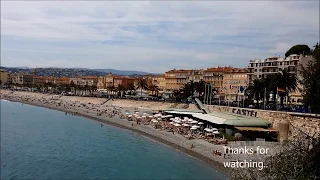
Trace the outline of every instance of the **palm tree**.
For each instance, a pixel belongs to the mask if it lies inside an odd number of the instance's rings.
[[[116,89],[118,92],[118,96],[119,94],[122,98],[122,92],[126,90],[126,88],[122,85],[120,83]]]
[[[84,87],[85,93],[85,97],[87,95],[87,91],[90,89],[88,83],[86,83],[86,85]]]
[[[148,85],[146,79],[141,78],[141,80],[140,78],[137,84],[137,89],[140,88],[140,95],[142,98],[142,89],[147,89]]]
[[[130,82],[129,82],[126,87],[126,89],[130,91],[130,94],[134,93],[131,91],[133,91],[137,88],[135,88],[134,83]]]
[[[206,82],[201,79],[200,81],[195,83],[195,89],[199,94],[199,99],[202,101],[204,97],[205,88]],[[215,94],[215,90],[212,91],[214,91],[213,93]]]
[[[285,69],[279,72],[279,73],[275,75],[276,79],[275,78],[277,87],[285,89],[285,93],[283,94],[279,94],[280,98],[280,103],[282,107],[283,105],[284,97],[288,95],[290,92],[294,92],[297,88],[297,79],[296,75],[288,72],[287,69]]]
[[[91,96],[93,96],[93,92],[97,90],[97,86],[95,85],[91,85],[91,91],[90,89],[91,93]]]
[[[157,95],[158,87],[157,85],[150,85],[148,89],[151,90],[153,96],[154,95],[154,91],[156,96]]]
[[[263,92],[264,86],[263,80],[261,79],[254,79],[252,83],[249,86],[246,91],[247,95],[248,93],[249,99],[253,99],[257,101],[257,102],[256,106],[259,107],[259,101],[261,98],[261,92]]]
[[[74,93],[76,96],[76,86],[73,80],[71,80],[70,85],[71,88],[74,89]]]

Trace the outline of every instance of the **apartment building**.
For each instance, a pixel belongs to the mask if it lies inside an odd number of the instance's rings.
[[[59,77],[61,78],[56,78],[54,79],[54,83],[60,85],[66,85],[70,83],[70,79],[67,77]]]
[[[271,57],[266,59],[260,60],[250,60],[248,67],[248,79],[249,83],[253,81],[253,79],[267,77],[268,75],[280,73],[278,72],[285,69],[289,72],[297,75],[298,80],[298,88],[296,92],[290,93],[289,97],[289,101],[294,103],[298,102],[302,102],[302,88],[303,90],[302,84],[299,83],[302,79],[302,76],[300,71],[301,69],[300,65],[304,66],[308,64],[308,62],[312,60],[313,59],[311,56],[307,56],[294,54],[285,58],[281,57]]]
[[[112,86],[117,87],[120,85],[124,86],[126,87],[129,83],[133,83],[136,87],[136,80],[135,78],[127,77],[123,76],[115,75],[110,72],[107,76],[100,76],[98,79],[97,84],[97,88],[100,89],[105,89]]]
[[[0,72],[0,82],[1,80],[0,85],[4,85],[4,84],[8,83],[8,77],[9,73],[6,71],[1,69]]]
[[[33,83],[34,84],[36,85],[45,84],[47,83],[47,78],[49,77],[39,76],[34,76]]]
[[[187,78],[191,70],[181,70],[183,69],[178,70],[174,69],[174,70],[167,71],[165,74],[166,90],[179,90],[186,82],[187,84]]]
[[[127,87],[127,85],[131,83],[134,84],[134,83],[136,79],[134,78],[127,77],[121,76],[118,76],[114,77],[114,84],[113,82],[114,87],[119,87],[117,86],[121,85],[125,87]]]
[[[73,82],[76,85],[83,86],[87,85],[90,86],[97,85],[98,81],[98,77],[96,76],[84,76],[82,77],[73,77],[69,79],[69,83]]]
[[[219,95],[222,95],[223,93],[223,82],[224,74],[226,74],[231,73],[232,69],[232,67],[211,67],[213,68],[209,68],[205,70],[204,69],[203,76],[203,80],[213,85],[213,87],[217,90]]]
[[[204,70],[202,69],[198,69],[200,70],[192,70],[188,73],[187,82],[191,81],[196,82],[200,82],[198,81],[204,80]]]
[[[223,83],[222,94],[224,94],[224,99],[230,101],[241,101],[245,98],[244,95],[244,89],[246,89],[248,85],[247,73],[247,69],[243,68],[232,68],[230,72],[223,75]]]
[[[27,74],[20,73],[16,74],[11,74],[10,76],[12,83],[12,84],[27,85],[25,86],[29,85],[32,85],[33,83],[33,75]]]
[[[166,85],[165,74],[162,75],[156,76],[155,75],[152,79],[152,84],[158,86],[158,87],[160,90],[164,90],[166,89]]]
[[[103,76],[99,76],[101,77],[98,77],[97,89],[106,89],[106,78]]]

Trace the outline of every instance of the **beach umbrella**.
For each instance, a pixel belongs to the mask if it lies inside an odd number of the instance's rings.
[[[191,127],[193,128],[200,128],[200,126],[195,125],[193,126]]]
[[[183,119],[180,121],[185,122],[188,120]]]
[[[198,128],[192,128],[194,127],[190,128],[192,130],[196,130]]]
[[[170,118],[171,121],[175,120],[173,119],[175,118]]]
[[[221,134],[217,131],[213,131],[212,134]]]
[[[180,120],[176,120],[173,122],[180,123],[182,122]]]
[[[147,115],[147,113],[143,113],[143,115]]]
[[[190,119],[188,117],[184,117],[184,119]]]
[[[159,120],[163,120],[160,118],[156,119]]]
[[[128,117],[132,117],[132,115],[128,115]]]
[[[202,122],[197,123],[200,125],[201,125],[205,124]]]
[[[127,112],[124,114],[128,115],[131,113]]]
[[[189,125],[187,124],[181,124],[184,125],[182,126],[189,127]]]
[[[191,121],[190,123],[194,124],[198,123],[198,121]]]
[[[173,115],[167,115],[166,117],[171,118],[169,117],[173,117]]]
[[[153,120],[152,122],[157,123],[158,121],[157,120]]]
[[[211,136],[213,134],[211,133],[206,133],[207,136]]]
[[[161,118],[166,118],[166,116],[161,116]]]
[[[146,118],[146,116],[142,116],[142,118]]]
[[[204,131],[210,130],[209,129],[209,128],[205,128]]]
[[[149,118],[153,118],[153,116],[149,116]]]
[[[174,124],[174,122],[170,122],[169,124]]]
[[[178,127],[182,126],[179,124],[174,124],[174,126]]]
[[[211,130],[218,131],[218,129],[216,128],[210,128],[213,129]]]
[[[207,132],[213,132],[215,130],[210,129],[206,129]]]

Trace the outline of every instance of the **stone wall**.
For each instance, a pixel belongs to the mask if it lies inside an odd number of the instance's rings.
[[[307,134],[312,136],[319,137],[320,135],[320,114],[310,114],[298,113],[286,112],[272,111],[253,109],[221,106],[205,105],[212,112],[218,111],[219,112],[226,112],[261,118],[266,120],[272,123],[272,128],[279,130],[284,128],[280,128],[281,124],[289,124],[289,128],[288,133],[283,135],[283,130],[279,131],[280,136],[289,137],[287,138],[292,139],[303,132]],[[283,139],[279,139],[282,141]]]

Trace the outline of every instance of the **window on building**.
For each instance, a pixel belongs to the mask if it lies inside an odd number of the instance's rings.
[[[257,69],[255,69],[255,72],[257,72]]]

